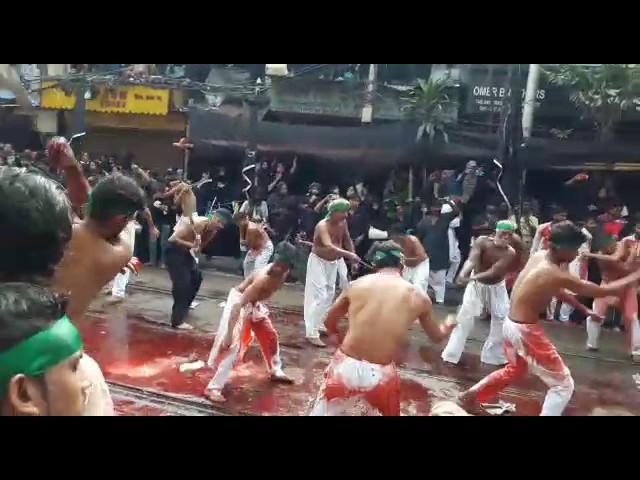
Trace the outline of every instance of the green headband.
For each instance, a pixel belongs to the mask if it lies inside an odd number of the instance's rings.
[[[391,250],[387,252],[383,251],[377,251],[373,257],[373,263],[375,264],[388,257],[391,256],[395,257],[401,260],[403,259],[403,255],[402,251],[398,250]]]
[[[496,226],[496,231],[508,231],[512,232],[516,230],[515,226],[512,222],[505,220],[502,221],[499,221]]]
[[[329,219],[332,213],[337,212],[347,212],[351,210],[351,204],[346,200],[341,198],[335,200],[329,204],[326,219]]]
[[[83,346],[80,334],[76,327],[71,323],[66,315],[48,328],[25,340],[7,351],[0,354],[0,398],[6,394],[11,378],[19,374],[30,376],[37,376],[43,374],[48,370],[81,351]]]

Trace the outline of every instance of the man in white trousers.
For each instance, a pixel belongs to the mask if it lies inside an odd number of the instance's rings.
[[[351,206],[347,200],[339,198],[329,204],[327,216],[316,225],[314,233],[313,246],[307,265],[304,299],[305,336],[308,342],[317,347],[323,347],[327,346],[320,339],[320,331],[327,312],[331,306],[334,299],[338,271],[345,258],[355,263],[360,260],[354,249],[354,245],[350,236],[346,219]]]
[[[269,299],[275,292],[281,288],[294,264],[295,247],[283,241],[277,246],[273,262],[260,270],[256,270],[238,286],[230,291],[212,350],[207,364],[214,369],[214,375],[205,390],[205,396],[210,400],[217,403],[226,401],[222,391],[235,367],[242,361],[254,335],[258,340],[265,363],[273,381],[288,383],[293,383],[292,379],[284,373],[279,353],[278,335],[269,318],[269,311],[263,302]]]
[[[627,338],[627,346],[634,363],[640,363],[640,324],[638,318],[638,298],[637,285],[633,284],[609,297],[594,299],[593,310],[598,315],[594,317],[588,317],[586,322],[588,338],[587,343],[587,351],[597,351],[599,347],[599,339],[602,323],[599,317],[605,317],[609,307],[614,307],[621,313],[625,327],[625,331]],[[614,237],[606,237],[601,254],[584,254],[585,259],[593,258],[597,261],[601,271],[603,284],[611,282],[627,275],[637,269],[640,258],[640,223],[636,223],[635,228],[635,234],[616,242]]]
[[[244,212],[239,212],[234,215],[233,220],[240,230],[240,239],[241,245],[246,247],[247,251],[243,264],[244,277],[247,278],[255,271],[263,269],[270,261],[274,251],[273,243],[271,241],[263,226],[249,220],[248,214]]]
[[[422,244],[418,238],[405,232],[402,227],[394,226],[389,230],[390,239],[398,244],[402,249],[404,257],[404,267],[402,273],[403,278],[412,284],[426,296],[429,283],[430,265],[429,258]]]
[[[571,374],[553,345],[546,336],[539,322],[540,308],[556,296],[580,309],[587,315],[596,315],[579,303],[575,297],[567,292],[586,297],[602,297],[611,295],[640,279],[640,270],[618,281],[602,286],[581,280],[568,272],[562,266],[573,261],[585,239],[580,229],[570,222],[562,222],[553,226],[549,237],[550,249],[533,255],[518,278],[513,288],[510,312],[503,329],[505,350],[508,363],[504,368],[494,372],[460,395],[459,399],[467,411],[477,403],[493,401],[499,392],[516,380],[525,376],[529,370],[549,387],[541,411],[541,416],[561,416],[571,398],[574,390],[574,383]]]
[[[442,353],[442,359],[446,362],[455,365],[459,362],[469,335],[474,327],[475,319],[490,311],[491,319],[490,331],[481,353],[481,362],[491,365],[505,365],[505,361],[502,330],[504,321],[509,311],[509,299],[506,287],[505,277],[517,257],[516,252],[509,244],[515,231],[515,225],[508,221],[497,222],[495,237],[479,237],[474,243],[468,259],[459,276],[459,284],[467,284],[462,304],[457,317],[458,324],[452,333],[447,346]]]
[[[458,216],[450,222],[448,231],[449,249],[450,266],[447,273],[446,280],[447,284],[452,285],[455,281],[455,279],[459,269],[461,261],[461,252],[459,246],[459,242],[455,232],[456,229],[460,227],[461,223],[461,218]]]

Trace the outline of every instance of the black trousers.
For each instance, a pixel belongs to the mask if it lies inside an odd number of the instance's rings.
[[[165,258],[166,266],[172,282],[172,293],[174,301],[171,318],[171,323],[172,327],[176,327],[183,323],[189,311],[189,307],[195,298],[200,288],[202,281],[202,275],[198,266],[190,252],[184,248],[174,244],[169,244],[165,251]]]

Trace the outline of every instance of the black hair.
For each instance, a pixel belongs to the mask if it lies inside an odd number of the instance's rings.
[[[377,268],[400,268],[402,265],[401,259],[390,253],[394,251],[402,251],[401,247],[395,242],[389,240],[385,241],[374,242],[367,255],[369,262]],[[386,254],[383,258],[376,260],[375,257],[378,252],[382,252]]]
[[[275,246],[274,253],[275,256],[282,255],[290,260],[290,266],[292,266],[297,254],[297,251],[294,245],[286,241],[282,241]]]
[[[50,326],[64,316],[68,301],[66,297],[51,290],[37,285],[25,283],[1,283],[0,288],[0,353],[6,351]]]
[[[145,207],[145,199],[144,192],[133,179],[121,174],[112,174],[100,180],[91,192],[91,205],[89,217],[96,220],[108,220],[120,215],[124,215],[129,216]]]
[[[72,219],[69,201],[57,183],[41,175],[21,172],[14,168],[4,167],[0,169],[0,223],[2,230],[0,237],[0,278],[4,281],[23,281],[38,277],[52,277],[57,266],[72,235]]]
[[[234,214],[232,218],[233,223],[236,223],[249,217],[247,213],[245,212],[238,212]]]
[[[551,245],[557,248],[571,248],[575,246],[576,249],[586,241],[586,237],[579,227],[577,227],[572,221],[564,221],[552,226],[549,238]]]
[[[406,229],[403,223],[395,223],[390,226],[388,231],[389,235],[396,236],[401,236],[406,235]]]
[[[216,209],[213,213],[214,216],[217,216],[222,218],[226,224],[231,223],[233,218],[231,213],[228,209],[222,208],[218,208],[220,209]]]
[[[568,212],[567,208],[557,204],[552,206],[551,211],[552,216],[554,215],[561,214],[565,213],[564,214],[568,213]]]

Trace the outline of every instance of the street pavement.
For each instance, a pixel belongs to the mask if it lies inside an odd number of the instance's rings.
[[[187,374],[179,371],[180,364],[199,360],[206,361],[228,291],[242,280],[239,276],[206,270],[198,299],[200,305],[190,313],[189,322],[196,328],[191,332],[175,331],[168,326],[172,302],[168,273],[162,269],[147,267],[130,286],[126,300],[119,304],[112,304],[106,295],[95,301],[81,327],[86,349],[100,364],[111,387],[118,414],[127,415],[307,415],[335,346],[329,338],[327,350],[310,347],[304,340],[304,324],[302,316],[303,286],[298,284],[287,285],[274,296],[270,305],[274,324],[279,333],[284,370],[296,378],[296,384],[292,386],[271,384],[256,345],[250,349],[246,362],[235,371],[225,392],[228,399],[227,404],[213,406],[201,395],[212,374],[207,367]],[[587,353],[584,348],[586,337],[585,329],[545,322],[545,329],[572,371],[576,384],[576,391],[565,415],[640,415],[640,396],[632,376],[639,370],[625,354],[623,334],[603,331],[600,353]],[[454,399],[461,390],[472,385],[494,369],[479,362],[479,354],[489,327],[488,321],[478,321],[468,343],[461,367],[444,366],[439,356],[444,345],[433,345],[417,324],[410,331],[406,345],[397,359],[402,382],[402,415],[428,415],[434,402]],[[546,388],[534,377],[528,377],[507,388],[500,398],[516,405],[515,415],[538,415]],[[437,307],[434,312],[441,322],[455,307]],[[459,291],[451,294],[452,303],[461,296]]]

